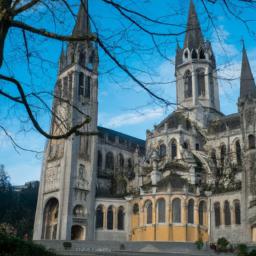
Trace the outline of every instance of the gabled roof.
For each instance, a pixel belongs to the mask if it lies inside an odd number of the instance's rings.
[[[184,48],[194,49],[198,49],[200,46],[204,41],[203,35],[201,30],[200,25],[196,12],[194,4],[192,0],[190,0],[189,14],[187,24],[187,30],[184,43]]]
[[[254,78],[252,73],[248,58],[246,50],[244,46],[243,47],[242,65],[241,69],[240,86],[240,98],[245,98],[249,96],[254,97],[256,97],[256,90]]]

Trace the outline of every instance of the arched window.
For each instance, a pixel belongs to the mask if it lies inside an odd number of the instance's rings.
[[[103,218],[104,220],[103,206],[101,205],[99,205],[96,210],[96,228],[103,228]]]
[[[159,156],[160,154],[160,158],[162,158],[166,156],[166,148],[165,144],[161,144],[160,147],[160,151],[159,149],[160,153]]]
[[[181,200],[179,198],[175,198],[172,202],[172,222],[175,223],[180,223],[181,221]]]
[[[118,230],[124,230],[124,215],[125,217],[124,209],[121,205],[118,210],[118,214],[117,225]]]
[[[231,225],[231,216],[230,205],[228,201],[225,201],[224,204],[224,219],[225,225]]]
[[[249,149],[254,149],[255,147],[255,139],[254,135],[249,135],[248,137],[248,141]]]
[[[215,222],[215,226],[218,227],[221,225],[221,215],[220,208],[220,204],[219,202],[215,202],[214,205]]]
[[[84,94],[84,75],[81,71],[79,74],[79,84],[78,89],[79,87],[78,94],[83,96]]]
[[[173,161],[177,156],[177,144],[175,139],[173,139],[171,143],[171,157]]]
[[[226,156],[226,146],[224,143],[222,146],[221,144],[221,148],[220,152],[221,156],[220,155],[221,165],[223,168],[224,164]]]
[[[208,75],[209,79],[210,89],[210,94],[211,102],[214,103],[215,101],[214,85],[213,73],[211,72],[210,71]]]
[[[120,152],[119,157],[119,166],[121,171],[123,171],[124,165],[124,158],[122,154]]]
[[[198,69],[196,73],[197,73],[197,77],[198,89],[198,96],[205,96],[205,73],[204,69]]]
[[[201,47],[199,54],[200,59],[205,59],[205,54],[203,49]]]
[[[114,156],[112,152],[108,152],[106,155],[106,159],[105,168],[108,170],[113,171],[114,169]]]
[[[139,214],[139,206],[136,202],[133,206],[133,214]]]
[[[145,204],[146,216],[146,224],[152,224],[152,203],[151,201],[147,201]]]
[[[113,230],[113,207],[111,206],[109,206],[107,212],[107,229],[109,230]]]
[[[188,202],[188,206],[187,211],[188,211],[187,213],[188,219],[188,223],[193,224],[194,222],[194,200],[192,199],[191,198]]]
[[[205,201],[200,201],[199,206],[199,224],[202,225],[206,225],[206,212],[207,208],[206,210],[206,205]]]
[[[237,164],[240,165],[241,165],[242,161],[241,154],[241,148],[239,140],[237,140],[235,144],[236,150],[236,156]]]
[[[234,203],[234,212],[235,220],[235,224],[240,225],[241,223],[241,213],[240,206],[240,202],[239,200],[235,200]]]
[[[100,173],[102,169],[102,155],[100,151],[98,151],[98,157],[97,161],[98,169],[98,173]]]
[[[185,98],[189,98],[192,97],[192,76],[190,71],[188,70],[187,70],[184,75],[184,96]]]
[[[42,237],[43,239],[54,240],[57,238],[57,233],[58,215],[59,203],[57,199],[55,198],[51,198],[47,203],[44,210],[44,217],[43,228]]]
[[[85,56],[84,52],[80,52],[79,57],[79,64],[83,66],[85,65]]]
[[[85,212],[84,211],[84,207],[81,205],[76,205],[73,210],[73,215],[76,217],[84,217]]]
[[[90,98],[91,88],[91,77],[90,76],[86,76],[86,80],[85,89],[84,95],[86,98]]]
[[[192,59],[197,59],[198,56],[196,50],[194,48],[192,51]]]
[[[157,203],[157,209],[158,223],[164,223],[165,221],[165,208],[166,208],[165,204],[165,200],[162,198],[158,200]]]
[[[217,162],[216,151],[215,149],[212,149],[211,154],[211,158],[215,166],[217,166]]]
[[[71,240],[84,240],[84,228],[82,226],[78,225],[73,225],[71,229]]]
[[[184,58],[187,59],[188,59],[188,50],[185,50],[184,54]]]

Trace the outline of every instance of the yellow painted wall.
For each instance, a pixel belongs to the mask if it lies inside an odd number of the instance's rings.
[[[169,206],[172,199],[178,197],[176,196],[165,195],[160,197],[145,196],[145,198],[131,202],[133,206],[134,202],[138,203],[140,208],[139,213],[136,214],[132,213],[131,216],[131,230],[130,239],[133,241],[177,241],[182,242],[187,241],[194,242],[200,238],[204,241],[208,241],[207,212],[205,212],[204,220],[205,226],[199,226],[198,219],[198,208],[197,206],[200,200],[199,198],[194,197],[195,202],[194,215],[194,225],[187,225],[187,210],[186,203],[189,199],[186,197],[180,197],[182,201],[181,206],[182,207],[181,212],[181,219],[182,223],[178,224],[172,224],[172,212]],[[157,223],[157,214],[156,207],[158,198],[164,198],[166,202],[166,214],[165,218],[166,222],[161,224]],[[152,224],[146,224],[146,217],[144,209],[143,211],[144,204],[147,200],[151,200],[152,204]]]

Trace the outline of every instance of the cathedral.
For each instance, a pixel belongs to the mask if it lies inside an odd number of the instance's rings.
[[[256,87],[245,48],[243,46],[240,83],[240,94],[237,102],[238,112],[230,115],[221,113],[215,56],[210,42],[204,39],[193,2],[190,1],[186,35],[182,47],[177,46],[175,68],[177,103],[177,108],[151,130],[146,130],[146,141],[113,130],[98,126],[98,67],[99,61],[96,43],[89,42],[71,42],[61,52],[57,82],[54,91],[53,114],[51,122],[51,134],[57,135],[84,121],[85,116],[90,116],[90,122],[85,123],[76,133],[65,139],[50,140],[46,143],[34,227],[34,240],[74,240],[95,241],[100,240],[123,241],[166,241],[193,242],[199,240],[214,242],[222,236],[233,242],[256,243],[256,149],[255,145],[256,127]],[[73,30],[73,35],[81,35],[85,32],[91,32],[87,11],[81,6],[78,13],[77,21]]]

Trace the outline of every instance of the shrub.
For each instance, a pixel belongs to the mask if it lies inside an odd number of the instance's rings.
[[[247,256],[248,254],[248,248],[246,244],[238,244],[236,249],[237,255],[238,256]]]
[[[9,236],[3,233],[0,233],[0,246],[1,250],[0,255],[3,256],[52,256],[56,256],[56,254],[50,252],[43,247],[44,246],[37,245],[30,241],[24,241],[20,239],[15,237]]]
[[[217,250],[220,252],[227,252],[228,250],[229,241],[224,237],[222,237],[218,239],[217,242]]]
[[[254,249],[247,255],[252,256],[256,256],[256,249]]]
[[[195,242],[195,244],[198,250],[201,250],[202,249],[204,244],[202,238],[201,238]]]
[[[72,243],[70,242],[63,242],[63,247],[66,249],[70,249],[72,247]]]

